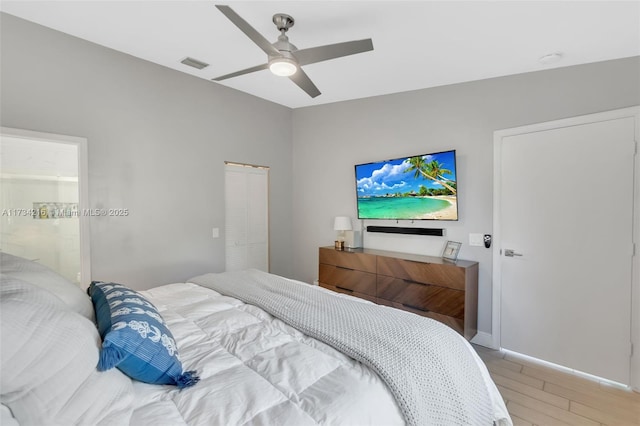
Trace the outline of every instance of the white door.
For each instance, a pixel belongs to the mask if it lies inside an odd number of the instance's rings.
[[[269,272],[268,239],[268,167],[255,166],[232,163],[226,163],[225,169],[225,263],[227,271],[239,270],[251,268]]]
[[[508,136],[496,141],[500,165],[498,212],[501,255],[498,262],[501,292],[500,335],[501,347],[625,384],[630,383],[631,301],[633,241],[634,117],[628,117]]]

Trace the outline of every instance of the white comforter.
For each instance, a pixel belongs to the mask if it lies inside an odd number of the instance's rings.
[[[404,420],[390,392],[378,376],[366,367],[328,346],[297,331],[258,308],[194,284],[169,284],[143,292],[159,309],[175,337],[185,370],[197,369],[202,379],[196,386],[180,391],[170,386],[149,385],[135,382],[136,407],[131,420],[131,425],[301,425],[319,424],[338,425],[387,425],[404,424]]]
[[[175,387],[150,385],[134,381],[136,401],[130,425],[250,425],[297,426],[321,424],[326,425],[405,425],[403,416],[393,396],[380,377],[367,367],[323,343],[301,333],[257,307],[192,283],[166,285],[142,292],[156,305],[174,335],[185,370],[197,370],[202,380],[195,386],[179,391]],[[496,424],[507,425],[511,423],[502,399],[494,385],[489,390],[494,406]],[[361,300],[314,287],[318,291],[355,300]],[[489,378],[482,361],[475,355],[477,362]]]

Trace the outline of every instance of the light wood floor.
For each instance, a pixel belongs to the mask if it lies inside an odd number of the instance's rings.
[[[610,385],[544,366],[511,354],[474,345],[479,355],[485,362],[504,400],[515,425],[536,425],[541,426],[564,425],[594,426],[603,425],[612,425],[625,426],[640,425],[640,393],[632,392]]]

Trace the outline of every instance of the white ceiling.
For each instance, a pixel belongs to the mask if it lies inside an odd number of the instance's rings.
[[[300,49],[351,40],[373,38],[374,51],[305,66],[304,69],[323,94],[313,99],[286,78],[274,76],[266,70],[210,84],[222,84],[289,107],[294,108],[413,90],[507,75],[640,55],[640,1],[293,1],[285,2],[263,1],[96,1],[1,1],[1,11],[206,80],[266,62],[266,55],[221,13],[214,4],[228,4],[268,40],[275,41],[279,33],[271,20],[274,13],[286,13],[295,17],[295,26],[287,32],[291,42]],[[187,56],[211,64],[201,71],[179,63]],[[561,62],[543,65],[537,59],[552,52],[562,52]]]

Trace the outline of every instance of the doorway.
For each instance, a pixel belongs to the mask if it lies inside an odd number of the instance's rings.
[[[85,289],[90,284],[89,219],[81,214],[86,210],[88,201],[87,180],[87,140],[80,138],[1,127],[0,137],[0,198],[2,206],[0,220],[0,249],[4,252],[35,261],[48,267]]]

